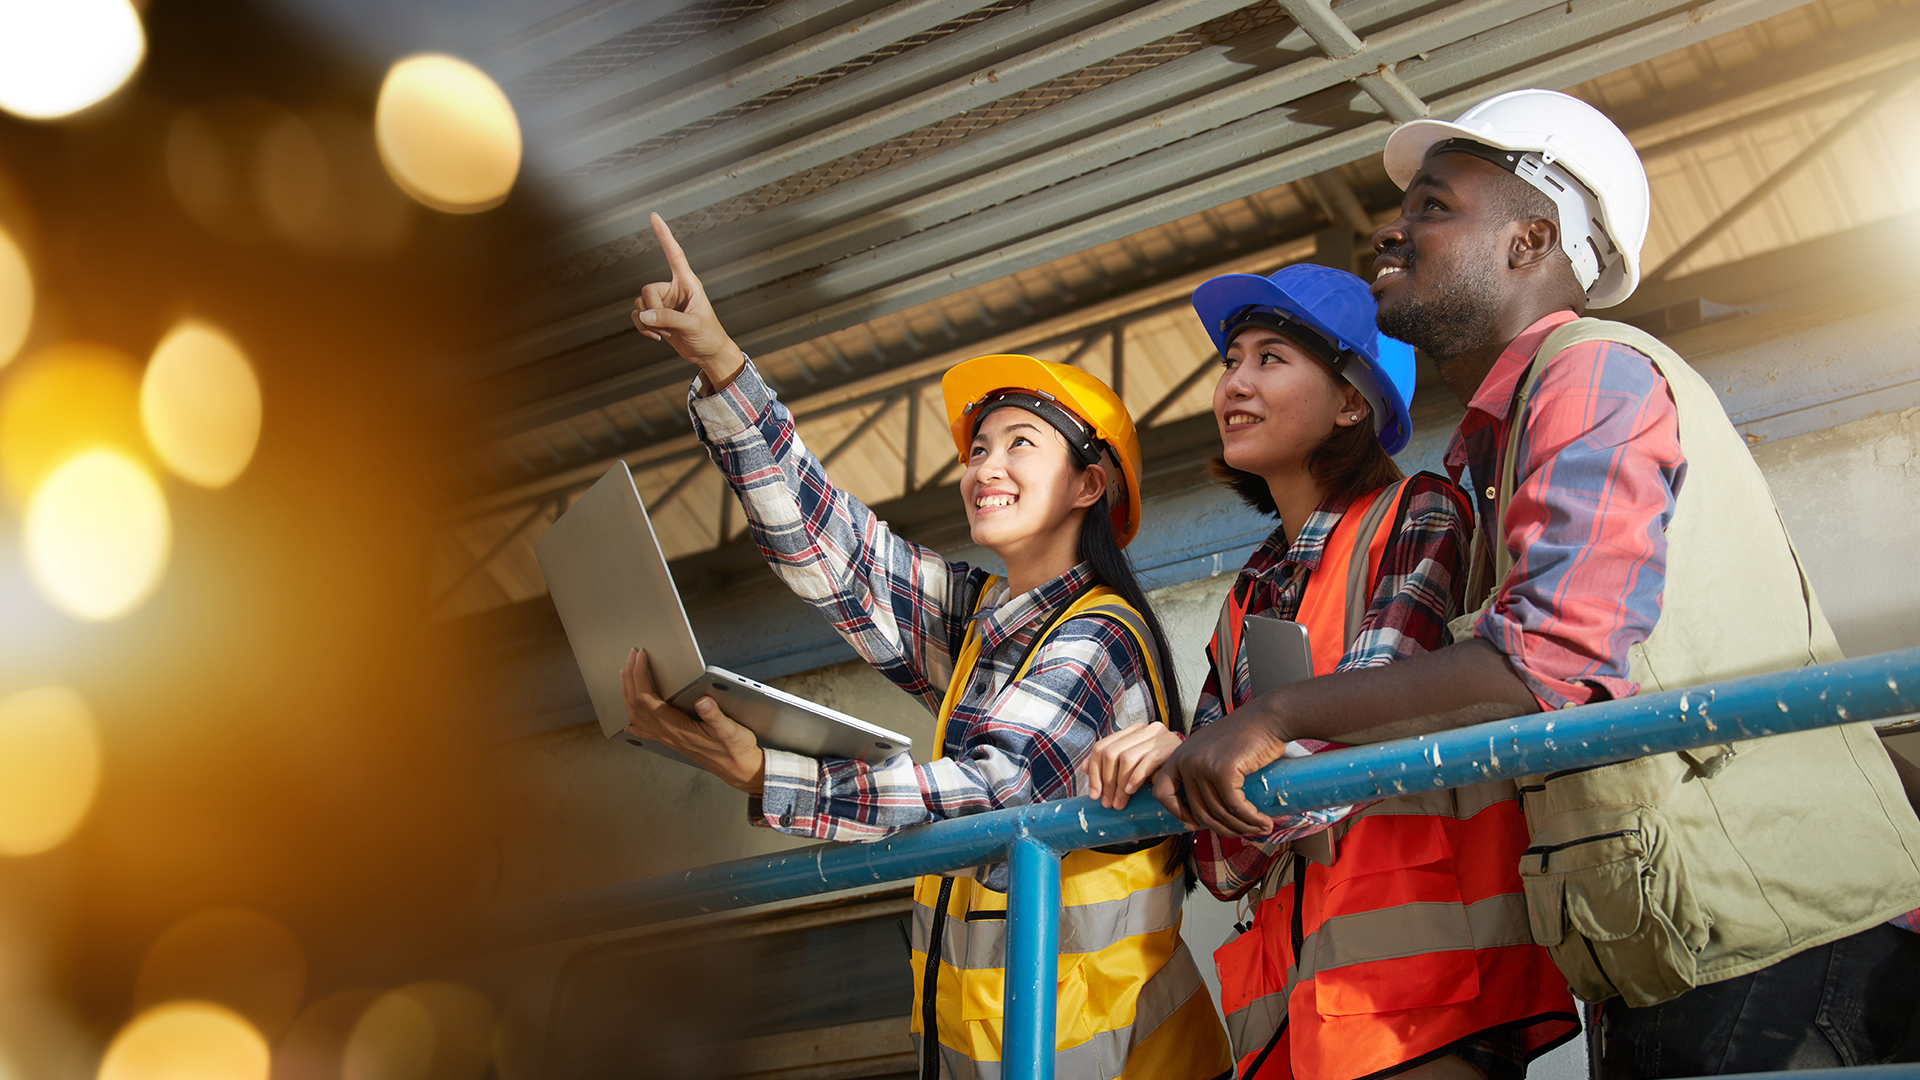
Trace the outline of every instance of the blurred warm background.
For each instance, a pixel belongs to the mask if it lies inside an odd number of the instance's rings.
[[[1843,645],[1854,656],[1920,644],[1920,272],[1883,252],[1920,238],[1920,155],[1905,123],[1920,106],[1919,0],[532,0],[0,0],[0,1080],[451,1080],[666,1077],[706,1080],[876,1080],[913,1076],[902,883],[583,936],[540,915],[641,879],[806,844],[748,824],[739,794],[703,773],[603,737],[531,545],[589,484],[624,462],[647,502],[708,661],[933,743],[930,717],[875,674],[767,572],[685,417],[687,364],[629,328],[630,298],[663,270],[646,214],[670,219],[732,333],[796,412],[802,438],[901,534],[970,560],[936,383],[945,367],[978,353],[1020,352],[1083,366],[1119,389],[1143,429],[1145,525],[1130,549],[1192,687],[1231,572],[1273,526],[1205,479],[1218,439],[1209,405],[1216,358],[1186,299],[1206,277],[1308,260],[1370,274],[1369,237],[1401,204],[1378,153],[1395,121],[1459,111],[1518,85],[1567,89],[1613,117],[1647,162],[1655,203],[1641,289],[1611,314],[1661,336],[1711,380],[1772,486]],[[1407,469],[1437,468],[1461,407],[1425,369]],[[1182,930],[1200,952],[1233,934],[1234,905],[1192,897]],[[1538,1080],[1585,1075],[1579,1045],[1534,1064]]]
[[[0,3],[0,646],[0,1078],[262,1078],[272,1040],[275,1077],[480,1076],[494,1008],[477,989],[438,976],[451,918],[486,890],[490,866],[486,780],[422,635],[435,444],[444,437],[434,386],[498,305],[521,146],[511,106],[488,78],[458,60],[360,52],[268,6],[195,0]]]

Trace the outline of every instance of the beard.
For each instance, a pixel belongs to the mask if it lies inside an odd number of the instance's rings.
[[[1441,295],[1425,299],[1403,296],[1389,309],[1382,305],[1376,318],[1379,331],[1413,346],[1439,362],[1475,349],[1486,340],[1489,330],[1496,324],[1499,307],[1491,268],[1476,264],[1456,272]],[[1413,247],[1386,248],[1380,253],[1401,260],[1410,279],[1416,274],[1420,259]]]

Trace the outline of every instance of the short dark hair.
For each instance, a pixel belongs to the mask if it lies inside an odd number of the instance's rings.
[[[1309,474],[1333,496],[1351,499],[1402,479],[1404,474],[1382,447],[1370,421],[1336,429],[1307,456]],[[1230,466],[1222,455],[1211,460],[1209,470],[1214,480],[1229,488],[1249,507],[1265,515],[1278,518],[1279,512],[1265,479],[1256,474]],[[1296,531],[1305,523],[1291,522],[1287,526]]]
[[[1492,207],[1497,214],[1508,221],[1525,221],[1545,219],[1560,227],[1557,206],[1547,194],[1518,176],[1508,173],[1504,179],[1496,185]]]

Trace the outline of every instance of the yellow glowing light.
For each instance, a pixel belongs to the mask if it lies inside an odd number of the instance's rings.
[[[141,1014],[119,1033],[108,1048],[97,1075],[99,1080],[267,1080],[270,1073],[270,1055],[267,1041],[241,1017],[224,1007],[204,1002],[186,1001],[166,1004]]]
[[[432,208],[455,213],[478,212],[499,204],[508,194],[519,171],[522,149],[521,133],[512,105],[496,83],[477,67],[449,56],[428,54],[402,59],[391,68],[381,88],[375,112],[375,137],[381,158],[393,180],[413,198]]]
[[[433,1063],[435,1036],[434,1016],[425,1005],[405,993],[391,992],[383,995],[365,1010],[353,1027],[342,1059],[341,1080],[425,1080]]]
[[[34,300],[34,288],[30,271],[23,254],[13,240],[4,230],[0,230],[0,366],[10,362],[26,338],[32,319]]]
[[[137,455],[143,442],[139,416],[140,373],[136,361],[113,348],[87,343],[68,343],[40,350],[21,361],[0,391],[0,475],[7,495],[19,506],[55,467],[86,450],[108,446]]]
[[[341,1067],[342,1080],[481,1080],[492,1058],[493,1009],[487,997],[471,987],[456,982],[430,981],[411,984],[379,996],[359,1017],[348,1040]]]
[[[87,620],[107,620],[123,615],[144,601],[156,587],[167,560],[170,543],[170,521],[166,501],[156,482],[137,463],[112,450],[93,450],[77,456],[51,473],[29,502],[25,517],[25,556],[31,576],[44,595],[64,611]]]
[[[108,96],[128,79],[144,57],[145,41],[138,13],[127,0],[0,0],[0,109],[31,119],[50,119],[79,111]]]
[[[247,467],[257,443],[261,424],[260,386],[244,353],[227,335],[211,325],[191,320],[179,324],[157,345],[141,384],[140,415],[149,440],[163,462],[180,477],[204,487],[219,488],[231,482]]]
[[[306,966],[303,948],[296,936],[267,915],[240,909],[214,909],[194,914],[173,925],[149,947],[135,983],[134,1002],[136,1009],[182,999],[205,1001],[232,1008],[266,1036],[277,1036],[293,1021],[303,996]]]
[[[43,688],[20,692],[0,702],[0,855],[29,855],[48,850],[64,842],[83,819],[98,789],[102,750],[96,724],[83,698],[65,688]]]

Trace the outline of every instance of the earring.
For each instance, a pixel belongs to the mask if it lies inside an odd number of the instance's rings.
[[[1349,421],[1357,423],[1360,418],[1358,413],[1349,413]]]

